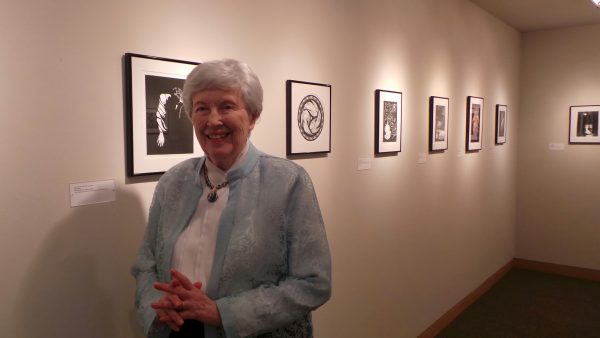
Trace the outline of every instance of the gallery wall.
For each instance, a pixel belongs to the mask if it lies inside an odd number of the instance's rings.
[[[314,182],[326,224],[333,260],[333,295],[331,301],[314,313],[316,337],[415,337],[515,255],[517,147],[518,135],[518,109],[520,34],[466,0],[324,1],[145,1],[4,0],[0,23],[0,96],[3,107],[0,140],[2,191],[0,198],[0,265],[3,270],[0,315],[0,330],[6,337],[142,337],[133,310],[134,281],[128,273],[143,233],[156,176],[131,179],[125,177],[124,115],[122,55],[129,52],[193,61],[230,57],[246,60],[261,78],[265,92],[264,112],[251,137],[259,149],[278,156],[285,157],[285,81],[289,79],[332,84],[332,151],[329,155],[294,159],[308,170]],[[402,153],[390,156],[373,157],[375,89],[403,91]],[[449,149],[442,153],[428,154],[428,100],[431,95],[450,97]],[[115,179],[118,197],[115,202],[71,208],[69,202],[69,183]],[[484,97],[483,148],[480,152],[464,153],[466,96]],[[494,105],[507,104],[509,113],[508,143],[494,146]],[[370,159],[371,169],[357,171],[358,159]]]
[[[519,148],[517,254],[519,258],[600,270],[600,222],[598,218],[598,201],[600,197],[600,177],[597,172],[600,167],[600,144],[569,144],[569,106],[586,105],[600,105],[600,69],[598,65],[600,50],[597,40],[600,33],[600,24],[565,29],[541,31],[523,34],[522,44],[521,113],[519,119]]]

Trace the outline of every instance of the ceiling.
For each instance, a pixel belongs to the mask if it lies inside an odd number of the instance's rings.
[[[511,26],[522,32],[526,32],[544,29],[563,28],[567,27],[591,24],[600,24],[600,8],[595,7],[593,3],[589,0],[470,0],[474,3],[492,14]]]

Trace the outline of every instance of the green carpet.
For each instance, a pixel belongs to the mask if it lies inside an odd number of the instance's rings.
[[[493,338],[500,337],[504,338],[515,337],[549,338],[590,337],[600,338],[600,282],[584,280],[514,268],[436,337],[442,338],[461,337]]]

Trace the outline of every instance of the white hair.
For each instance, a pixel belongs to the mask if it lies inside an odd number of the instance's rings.
[[[251,114],[254,119],[258,119],[262,111],[263,89],[257,76],[246,63],[232,59],[224,59],[220,60],[210,61],[200,64],[193,69],[187,77],[183,89],[183,102],[186,113],[191,119],[192,105],[192,97],[196,94],[203,91],[216,89],[223,90],[240,90],[247,111]]]

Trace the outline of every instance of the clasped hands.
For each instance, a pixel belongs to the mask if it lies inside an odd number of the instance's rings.
[[[211,299],[201,290],[202,284],[199,282],[192,283],[185,275],[172,268],[171,273],[172,279],[170,283],[155,283],[154,288],[165,293],[159,300],[150,305],[156,310],[157,319],[162,323],[169,326],[173,331],[178,331],[185,320],[190,319],[199,321],[212,326],[217,326],[221,325],[221,318],[216,303]]]

